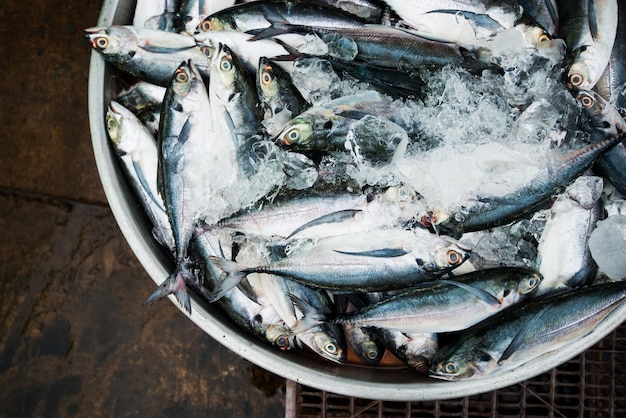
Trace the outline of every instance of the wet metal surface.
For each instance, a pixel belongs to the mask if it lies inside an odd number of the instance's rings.
[[[192,324],[168,300],[147,308],[141,305],[154,286],[124,240],[107,205],[97,173],[91,147],[87,110],[87,85],[90,49],[83,36],[83,29],[96,24],[101,1],[35,1],[26,3],[11,0],[0,3],[0,72],[0,136],[2,143],[0,166],[0,364],[0,417],[122,417],[126,416],[245,417],[283,416],[284,412],[284,381],[258,368],[223,347]]]

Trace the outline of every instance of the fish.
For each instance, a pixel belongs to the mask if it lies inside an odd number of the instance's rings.
[[[455,241],[423,231],[392,230],[375,230],[358,234],[341,235],[324,238],[295,247],[286,258],[266,265],[254,266],[241,265],[218,257],[212,258],[213,262],[235,280],[256,272],[276,274],[307,285],[333,290],[354,291],[377,291],[395,289],[430,280],[443,274],[462,264],[469,255],[468,251],[460,247]]]
[[[172,254],[175,250],[174,238],[163,200],[158,192],[157,181],[158,152],[156,140],[136,116],[128,109],[112,99],[106,112],[107,131],[113,145],[121,161],[134,193],[151,223],[153,236],[161,245],[169,249]]]
[[[520,302],[529,297],[541,282],[541,275],[533,269],[514,267],[503,267],[480,270],[447,279],[439,279],[435,282],[424,284],[383,299],[378,302],[349,313],[341,314],[324,320],[325,322],[391,329],[404,332],[438,333],[459,331],[469,327],[508,307]],[[302,320],[312,324],[323,318],[312,315]]]
[[[620,306],[626,297],[626,281],[605,283],[565,290],[558,290],[538,296],[495,315],[483,322],[462,332],[454,341],[440,349],[430,368],[429,376],[444,380],[480,379],[519,367],[530,362],[544,354],[557,350],[588,336],[613,311]]]
[[[560,25],[558,5],[557,5],[556,0],[517,0],[518,4],[523,8],[523,12],[528,15],[553,38],[558,37],[558,30]]]
[[[623,120],[616,112],[599,101],[597,93],[573,89],[572,94],[578,100],[589,125],[595,127],[600,134],[593,143],[566,153],[538,172],[531,182],[519,189],[504,196],[482,196],[477,199],[476,204],[468,206],[463,212],[456,215],[451,215],[438,226],[452,236],[459,237],[465,232],[476,231],[506,224],[539,210],[557,194],[594,164],[599,158],[622,141],[624,129]]]
[[[198,32],[205,32],[219,30],[232,30],[251,33],[250,31],[267,30],[273,25],[280,25],[287,24],[324,27],[357,27],[365,24],[365,20],[337,8],[326,5],[320,2],[310,1],[291,1],[287,2],[267,1],[257,1],[237,5],[215,13],[205,18],[198,26]]]
[[[439,339],[436,333],[405,333],[391,329],[379,328],[374,328],[373,331],[382,340],[385,347],[396,357],[420,374],[427,374],[429,369],[430,362],[434,359],[439,346]]]
[[[258,70],[256,73],[256,89],[264,115],[262,124],[267,135],[274,137],[279,133],[287,122],[307,109],[311,106],[303,97],[299,90],[295,87],[289,74],[269,58],[263,56],[259,58]]]
[[[537,293],[541,294],[562,286],[573,287],[583,285],[595,276],[598,267],[593,260],[588,245],[589,237],[595,228],[596,222],[603,217],[602,203],[600,199],[603,189],[603,177],[591,176],[581,176],[576,179],[554,202],[546,215],[547,219],[539,240],[537,265],[539,272],[544,276]]]
[[[160,112],[161,105],[167,88],[143,81],[138,81],[127,88],[121,91],[116,95],[115,100],[122,105],[133,112],[136,115],[140,115],[144,113],[155,111]]]
[[[145,303],[154,302],[172,293],[185,310],[191,311],[190,299],[187,290],[187,284],[195,282],[189,263],[187,249],[192,238],[211,204],[220,188],[228,186],[216,181],[213,160],[224,159],[225,152],[217,145],[219,141],[213,140],[212,133],[214,123],[211,117],[211,105],[205,84],[201,74],[193,62],[188,61],[180,64],[172,77],[164,99],[158,138],[159,150],[158,183],[174,235],[176,269],[149,297]]]
[[[575,2],[557,1],[560,21],[559,32],[560,37],[565,41],[570,62],[567,68],[567,82],[571,86],[586,90],[591,90],[601,77],[609,62],[617,31],[618,21],[618,7],[617,0],[580,0]]]
[[[236,54],[225,44],[219,44],[210,72],[209,96],[211,103],[211,109],[214,113],[213,118],[216,124],[221,124],[220,137],[227,134],[237,152],[238,167],[245,173],[249,174],[254,171],[249,162],[253,149],[253,144],[261,139],[262,131],[260,110],[254,82],[249,78]],[[233,169],[230,174],[237,173]]]
[[[145,81],[164,87],[168,86],[172,75],[177,69],[181,62],[192,60],[205,79],[209,73],[210,60],[204,54],[192,37],[156,29],[139,28],[134,26],[113,25],[108,27],[96,27],[85,29],[86,36],[92,46],[93,50],[100,54],[103,58],[124,72]]]

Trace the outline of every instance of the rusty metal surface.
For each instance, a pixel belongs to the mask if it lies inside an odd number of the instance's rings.
[[[287,384],[287,410],[294,410],[293,418],[323,418],[430,417],[434,418],[455,417],[626,417],[626,323],[622,325],[587,351],[560,366],[527,381],[498,390],[473,396],[441,401],[413,402],[390,402],[346,397],[296,384]]]

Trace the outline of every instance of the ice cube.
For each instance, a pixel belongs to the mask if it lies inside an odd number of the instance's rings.
[[[612,279],[617,280],[626,278],[626,215],[613,215],[602,221],[599,221],[589,240],[589,247],[593,258],[598,265],[599,269]]]

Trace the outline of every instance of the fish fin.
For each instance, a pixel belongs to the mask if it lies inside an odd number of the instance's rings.
[[[595,8],[595,2],[591,0],[587,1],[588,7],[588,22],[591,35],[594,40],[596,40],[598,35],[598,27],[597,16]]]
[[[182,307],[189,313],[191,313],[191,304],[190,299],[182,272],[178,269],[164,281],[145,301],[142,305],[152,304],[173,293],[174,295]]]
[[[362,210],[358,209],[348,209],[334,212],[324,215],[306,223],[299,227],[290,234],[287,238],[290,238],[302,231],[308,228],[324,224],[331,223],[338,223],[351,218]]]
[[[387,258],[392,257],[397,257],[405,255],[409,253],[406,249],[400,248],[381,248],[383,249],[371,250],[372,251],[353,252],[337,250],[333,250],[336,252],[342,254],[358,256],[371,257]]]
[[[223,271],[217,284],[214,286],[212,294],[209,299],[210,302],[214,302],[218,300],[222,297],[229,291],[236,286],[247,276],[248,272],[245,271],[245,267],[239,263],[221,257],[209,256],[208,261],[212,263],[217,268]],[[220,252],[221,250],[221,244],[220,246]]]
[[[523,327],[522,327],[511,341],[507,348],[505,349],[500,357],[496,363],[500,364],[505,361],[513,355],[519,348],[528,335],[535,334],[531,332],[535,325],[539,323],[541,316],[552,306],[552,302],[539,311],[538,313],[525,323]]]
[[[439,279],[438,282],[447,284],[455,286],[467,291],[481,300],[488,304],[498,306],[502,303],[494,296],[488,292],[465,283],[460,282],[452,280],[444,279]]]
[[[474,28],[479,27],[487,28],[492,31],[496,31],[504,29],[502,25],[488,15],[459,10],[449,9],[440,9],[436,10],[429,11],[425,14],[440,13],[447,14],[451,14],[461,16],[470,22]]]
[[[181,47],[167,47],[155,45],[152,45],[148,43],[138,43],[138,47],[148,52],[154,53],[167,54],[171,54],[196,48],[196,45],[192,45]]]
[[[339,108],[335,108],[334,110],[333,108],[333,113],[349,119],[360,120],[366,116],[372,115],[371,114],[371,112],[367,112],[359,110],[354,109],[350,110],[347,110]]]
[[[297,321],[294,325],[290,327],[291,335],[293,336],[307,331],[325,322],[327,318],[310,304],[302,299],[288,292],[288,296],[296,308],[300,310],[303,314],[302,318]]]
[[[156,197],[152,192],[151,187],[150,187],[141,167],[134,159],[132,165],[138,180],[148,196],[157,206],[157,207],[165,212],[165,209],[162,203]]]

